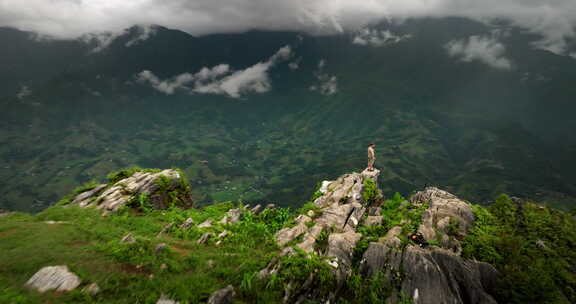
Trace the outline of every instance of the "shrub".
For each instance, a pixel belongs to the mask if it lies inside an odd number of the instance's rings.
[[[365,178],[363,184],[362,196],[364,203],[364,204],[369,205],[373,204],[377,198],[378,194],[378,188],[376,184],[372,179],[369,178]]]

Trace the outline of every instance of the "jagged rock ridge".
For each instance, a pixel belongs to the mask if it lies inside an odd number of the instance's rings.
[[[85,207],[93,206],[106,212],[112,212],[117,210],[142,196],[146,196],[146,199],[152,204],[154,208],[161,209],[168,207],[168,203],[176,201],[181,207],[191,207],[193,203],[188,186],[184,184],[183,178],[178,170],[168,169],[157,172],[138,171],[110,185],[106,184],[99,185],[92,189],[81,193],[76,196],[70,204]],[[175,197],[169,197],[172,192]]]
[[[383,273],[386,283],[395,287],[385,303],[399,303],[402,296],[408,296],[415,304],[472,303],[497,303],[492,296],[498,273],[490,264],[466,260],[460,256],[461,250],[459,239],[465,236],[474,223],[474,216],[468,203],[445,191],[434,188],[428,188],[412,196],[411,202],[403,202],[419,207],[426,203],[418,230],[427,241],[436,241],[437,245],[421,247],[401,241],[405,232],[401,226],[392,227],[378,242],[372,242],[362,256],[358,270],[362,276],[368,279]],[[298,250],[311,254],[322,255],[328,258],[328,262],[336,279],[336,288],[327,294],[318,292],[313,275],[303,284],[287,284],[284,296],[284,303],[302,303],[308,300],[327,302],[334,302],[339,296],[339,291],[353,272],[352,258],[358,241],[363,237],[358,231],[359,226],[380,226],[385,219],[378,215],[380,208],[371,205],[362,196],[367,180],[372,180],[377,184],[379,170],[343,175],[335,181],[323,184],[322,195],[313,202],[318,209],[297,217],[295,226],[280,230],[276,235],[277,244],[284,249],[280,256],[291,256]],[[281,266],[277,258],[258,274],[260,279],[265,278],[279,271]],[[315,250],[315,246],[321,233],[329,233],[327,247],[322,251]],[[288,245],[294,243],[293,247]]]

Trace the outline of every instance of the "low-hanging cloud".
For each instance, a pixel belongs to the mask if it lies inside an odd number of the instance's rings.
[[[369,46],[380,47],[395,44],[407,39],[411,38],[411,35],[398,35],[388,30],[381,30],[366,28],[359,31],[355,36],[352,41],[355,44],[365,46]]]
[[[314,74],[318,81],[318,83],[313,85],[308,88],[312,91],[315,91],[323,95],[327,96],[336,94],[338,91],[338,80],[336,76],[328,74],[324,70],[327,64],[326,59],[321,59],[318,64],[318,70]]]
[[[455,40],[450,42],[445,46],[450,55],[458,58],[464,62],[472,62],[474,61],[483,63],[494,68],[508,70],[512,67],[511,61],[505,57],[505,46],[493,37],[487,36],[472,36],[467,39],[461,40]]]
[[[285,46],[266,61],[257,63],[243,70],[236,71],[232,71],[228,64],[221,64],[211,68],[205,67],[195,74],[185,73],[178,75],[166,80],[162,80],[148,70],[143,71],[136,76],[137,81],[141,83],[148,83],[155,89],[167,95],[171,95],[181,90],[191,94],[209,94],[224,95],[234,98],[239,98],[248,93],[264,93],[271,90],[271,85],[269,77],[269,70],[279,63],[288,60],[292,57],[293,53],[290,46]]]
[[[429,17],[460,16],[485,21],[504,19],[543,36],[534,46],[560,54],[568,54],[567,39],[575,37],[576,7],[573,0],[373,0],[366,1],[348,0],[182,0],[163,1],[159,0],[25,0],[0,0],[0,26],[9,26],[63,39],[77,38],[88,33],[108,31],[117,32],[136,24],[147,25],[154,24],[182,30],[195,35],[223,32],[237,32],[251,29],[307,31],[313,33],[334,33],[349,30],[356,30],[372,22],[386,18],[395,20],[413,17]]]

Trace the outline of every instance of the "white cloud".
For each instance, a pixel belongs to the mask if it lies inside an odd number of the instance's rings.
[[[25,85],[21,85],[20,91],[17,93],[16,97],[20,100],[22,100],[27,97],[31,95],[32,93],[32,92],[29,88],[29,87]]]
[[[318,80],[317,84],[313,85],[308,89],[318,92],[323,95],[332,95],[338,93],[338,81],[337,77],[324,72],[324,67],[325,69],[327,63],[325,59],[321,59],[318,64],[318,70],[314,74]]]
[[[358,45],[379,47],[389,45],[395,44],[407,39],[411,38],[411,35],[397,35],[387,30],[379,30],[366,28],[359,31],[353,39],[353,43]]]
[[[144,41],[145,41],[151,37],[155,34],[156,34],[156,28],[153,26],[139,26],[135,29],[140,33],[137,37],[135,37],[129,41],[124,45],[127,47],[131,47],[136,45]]]
[[[535,46],[566,55],[567,38],[575,36],[576,6],[573,0],[372,0],[365,1],[349,0],[174,0],[167,1],[150,0],[0,0],[0,26],[9,26],[32,31],[62,39],[78,38],[88,33],[101,32],[119,32],[136,24],[148,25],[154,24],[182,30],[195,35],[223,32],[242,32],[250,29],[306,31],[310,33],[334,33],[356,30],[375,21],[384,19],[399,20],[414,17],[439,17],[452,16],[467,17],[482,21],[499,20],[508,20],[517,25],[545,36]]]
[[[107,48],[113,43],[115,39],[121,36],[125,32],[102,32],[98,33],[90,33],[84,35],[79,39],[86,43],[90,43],[96,46],[89,52],[94,53],[99,53]],[[43,38],[46,39],[46,37]]]
[[[298,59],[294,61],[289,63],[289,67],[292,71],[297,70],[299,69],[301,60],[303,58],[298,58]]]
[[[139,83],[147,83],[151,84],[153,88],[168,95],[172,95],[178,90],[183,90],[189,93],[225,95],[234,98],[239,98],[248,93],[264,93],[272,90],[268,73],[270,69],[279,63],[288,60],[292,57],[292,50],[290,46],[285,46],[265,62],[260,62],[243,70],[236,71],[232,71],[228,64],[221,64],[210,69],[205,67],[195,74],[185,73],[178,75],[167,80],[161,80],[150,71],[143,71],[136,76]]]
[[[136,76],[138,82],[143,83],[150,83],[155,89],[168,95],[173,95],[178,89],[190,90],[189,85],[197,86],[202,84],[207,81],[210,81],[220,76],[227,74],[230,70],[229,64],[220,64],[210,69],[205,67],[203,68],[196,74],[184,73],[167,80],[161,80],[150,71],[147,70],[143,71]]]
[[[125,29],[117,32],[108,31],[102,32],[98,32],[90,33],[82,35],[79,39],[84,42],[94,44],[95,46],[91,51],[91,53],[98,53],[106,49],[118,38],[124,35],[129,34],[129,29]],[[135,29],[137,35],[127,42],[125,44],[126,47],[131,47],[136,45],[148,39],[153,36],[156,32],[156,28],[153,26],[136,26]],[[33,37],[37,40],[45,40],[50,38],[46,36],[39,36]]]
[[[507,70],[512,68],[512,64],[510,60],[505,57],[505,53],[506,49],[504,45],[498,41],[494,37],[480,36],[472,36],[467,39],[459,40],[454,40],[450,42],[445,46],[448,52],[451,56],[459,58],[462,62],[471,62],[475,61],[484,63],[494,68]]]

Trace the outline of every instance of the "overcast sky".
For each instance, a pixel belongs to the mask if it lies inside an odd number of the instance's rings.
[[[76,38],[86,33],[108,31],[119,31],[136,24],[143,25],[156,24],[198,35],[219,32],[243,31],[250,29],[289,30],[301,30],[313,33],[334,33],[344,30],[352,30],[382,18],[400,18],[426,16],[461,16],[484,20],[504,18],[532,31],[546,35],[541,46],[557,52],[563,52],[565,47],[564,41],[566,37],[574,37],[576,21],[576,0],[570,0],[161,0],[0,0],[0,26],[9,26],[63,39]]]

